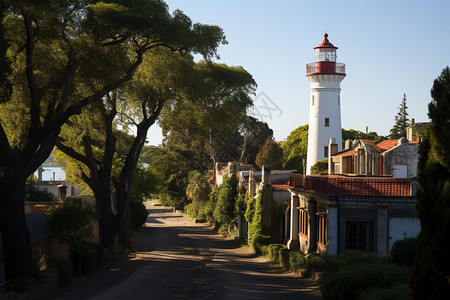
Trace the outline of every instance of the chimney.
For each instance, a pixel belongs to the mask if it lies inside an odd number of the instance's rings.
[[[55,181],[55,172],[53,172],[53,181]]]
[[[256,192],[256,185],[254,177],[253,170],[250,171],[249,180],[248,193],[253,197]]]
[[[38,169],[38,182],[42,182],[42,174],[44,171],[44,169],[41,165]]]
[[[270,185],[272,184],[271,179],[271,170],[270,165],[264,165],[262,168],[262,181],[263,185]]]
[[[346,150],[350,149],[352,144],[352,140],[351,139],[347,139],[345,142],[345,145],[344,150]]]
[[[328,153],[328,174],[333,174],[332,161],[332,156],[336,154],[338,151],[338,146],[334,137],[331,137],[329,142]]]

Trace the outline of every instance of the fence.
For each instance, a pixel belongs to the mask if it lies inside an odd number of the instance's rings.
[[[412,196],[411,179],[389,178],[373,178],[369,177],[365,178],[358,178],[323,176],[306,176],[298,174],[290,174],[289,183],[289,187],[312,191],[325,194],[342,195],[382,196]]]

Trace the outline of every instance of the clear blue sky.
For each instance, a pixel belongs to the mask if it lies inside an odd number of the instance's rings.
[[[430,91],[433,81],[450,62],[450,0],[406,1],[393,0],[363,1],[359,0],[335,1],[265,0],[261,1],[231,0],[167,0],[170,10],[180,9],[195,22],[218,25],[223,28],[229,43],[219,48],[220,62],[230,65],[241,65],[252,74],[258,85],[256,96],[262,92],[280,109],[270,117],[262,117],[274,131],[276,140],[283,140],[297,127],[308,123],[310,85],[305,76],[305,64],[314,61],[314,47],[321,43],[326,29],[331,43],[338,47],[338,62],[345,63],[347,76],[341,84],[341,111],[343,128],[365,131],[366,126],[382,135],[388,135],[404,93],[406,93],[409,117],[419,122],[428,120],[427,105],[431,101]],[[161,140],[160,130],[152,128],[148,137],[151,144],[159,144]],[[262,101],[256,100],[255,105],[260,105]]]

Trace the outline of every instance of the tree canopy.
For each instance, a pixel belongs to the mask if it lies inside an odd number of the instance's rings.
[[[257,155],[255,161],[257,166],[262,170],[263,165],[270,165],[272,170],[282,169],[283,163],[283,150],[278,143],[270,139],[266,141],[266,142]]]
[[[3,57],[4,48],[0,48],[0,63],[9,63],[11,72],[2,71],[1,79],[6,77],[11,84],[11,89],[1,88],[2,92],[11,91],[6,96],[2,95],[0,107],[0,201],[0,228],[4,243],[6,279],[20,277],[31,273],[32,268],[30,244],[23,209],[24,192],[26,179],[42,164],[52,151],[62,126],[73,116],[81,113],[82,109],[88,105],[101,102],[131,79],[135,71],[144,60],[144,56],[147,52],[162,48],[186,54],[198,53],[208,58],[217,54],[218,45],[226,42],[222,29],[217,26],[194,23],[178,9],[170,14],[165,1],[155,0],[131,1],[126,0],[104,1],[41,1],[18,0],[4,1],[6,14],[3,19],[5,43],[1,46],[8,45],[6,61]]]
[[[419,151],[418,176],[420,187],[417,196],[417,209],[421,224],[421,231],[418,238],[417,251],[413,269],[412,284],[415,299],[446,299],[450,297],[450,288],[448,281],[450,266],[450,259],[448,255],[450,248],[448,241],[450,234],[450,122],[450,70],[447,66],[434,82],[431,91],[432,100],[428,106],[431,125],[427,136],[421,144]]]

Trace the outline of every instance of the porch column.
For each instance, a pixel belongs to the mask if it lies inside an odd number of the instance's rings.
[[[326,227],[327,235],[327,254],[330,255],[337,255],[338,253],[338,213],[337,215],[338,210],[338,206],[336,205],[328,205],[327,210],[327,229]]]
[[[299,227],[298,220],[299,222],[299,212],[297,208],[299,205],[299,200],[297,195],[295,195],[291,194],[290,215],[290,229],[289,227],[290,234],[290,238],[287,244],[288,248],[291,250],[299,250],[300,248],[298,233]]]
[[[317,205],[315,201],[308,201],[308,230],[307,228],[308,235],[307,233],[308,241],[307,246],[308,252],[315,252],[317,248],[317,220],[316,211],[317,213],[316,207]]]
[[[378,206],[377,209],[377,223],[376,234],[377,238],[376,243],[376,252],[378,258],[383,257],[387,255],[388,251],[388,211],[387,206]]]

